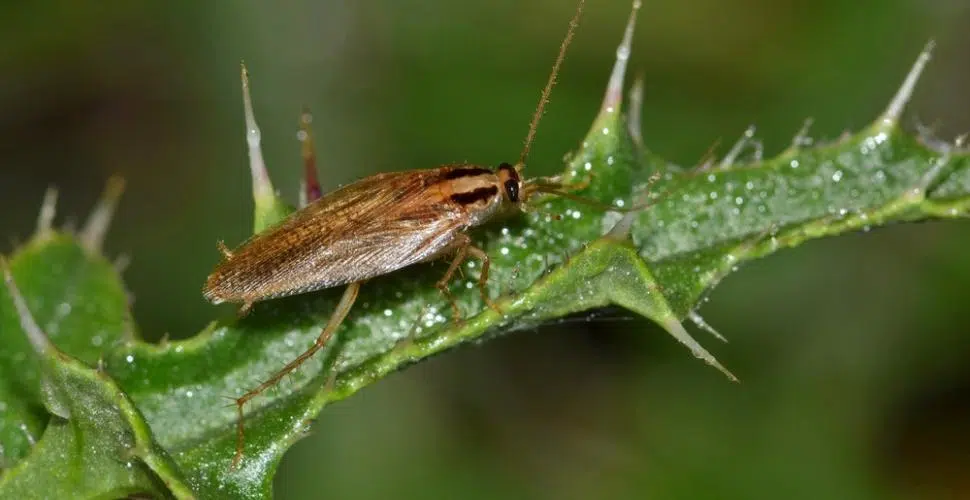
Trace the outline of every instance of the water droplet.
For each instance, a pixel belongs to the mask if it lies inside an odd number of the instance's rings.
[[[133,355],[130,354],[126,356],[125,360],[129,363],[133,363],[135,359]]]
[[[745,187],[747,190],[751,190],[754,189],[754,184],[752,181],[748,181],[747,183],[746,181]]]
[[[630,47],[625,44],[621,44],[616,51],[616,58],[619,60],[628,60],[630,53]]]
[[[96,347],[101,346],[103,342],[103,338],[99,335],[96,335],[91,338],[91,344]]]
[[[715,200],[718,198],[718,193],[713,191],[709,193],[709,195],[710,199]]]
[[[707,176],[707,180],[710,182],[715,182],[716,178],[715,174],[710,174]]]
[[[391,309],[385,309],[383,312],[384,316],[388,317],[392,316],[393,313]]]
[[[500,249],[500,253],[503,255],[507,255],[509,254],[509,250],[507,247],[503,247]]]
[[[503,227],[501,230],[501,234],[504,236],[508,236],[510,232],[509,228],[507,227]]]
[[[592,165],[591,162],[585,162],[584,164],[584,168],[586,171],[590,171],[592,169]]]
[[[572,216],[573,219],[580,219],[582,214],[581,213],[580,211],[576,210],[577,211],[573,211]]]
[[[608,127],[604,127],[602,130],[603,135],[609,135],[609,129]]]
[[[187,390],[185,396],[186,394],[186,397],[190,398],[194,396],[194,392],[191,390]]]
[[[744,202],[744,198],[739,196],[735,198],[735,204],[738,205],[742,205]]]
[[[833,182],[838,182],[842,179],[843,175],[843,174],[842,170],[837,170],[833,173],[832,178]]]
[[[622,199],[618,199],[614,200],[614,205],[621,208],[624,207],[625,203],[626,202]]]
[[[790,165],[791,168],[793,169],[797,169],[800,165],[799,161],[797,160],[791,160]]]
[[[608,166],[609,165],[613,165],[615,161],[614,157],[612,156],[608,156],[606,160]]]

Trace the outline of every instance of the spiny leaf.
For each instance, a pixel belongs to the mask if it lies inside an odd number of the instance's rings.
[[[235,444],[235,411],[231,400],[274,373],[314,342],[341,292],[330,290],[258,304],[246,318],[218,320],[192,339],[153,346],[126,336],[128,319],[120,277],[83,239],[51,230],[49,219],[38,237],[12,257],[12,268],[30,308],[61,350],[91,365],[102,354],[104,369],[125,393],[120,395],[101,374],[101,386],[81,376],[80,364],[65,361],[57,364],[95,389],[59,392],[68,408],[131,400],[136,408],[84,432],[109,451],[127,447],[133,441],[119,441],[120,429],[136,429],[135,449],[154,450],[135,414],[150,424],[154,441],[171,456],[194,494],[204,498],[261,498],[270,496],[272,476],[285,450],[302,436],[323,406],[348,396],[396,370],[462,344],[478,342],[576,312],[616,304],[655,320],[699,357],[717,366],[715,359],[680,326],[685,318],[712,332],[696,312],[707,292],[744,262],[811,239],[908,221],[965,217],[970,209],[970,158],[962,148],[913,138],[897,129],[898,118],[930,51],[925,51],[896,98],[876,124],[840,141],[808,148],[804,130],[778,158],[739,162],[753,140],[753,130],[723,159],[690,170],[666,163],[643,146],[637,108],[625,120],[621,112],[623,78],[633,26],[631,17],[599,116],[563,173],[568,182],[590,182],[580,194],[600,202],[626,206],[646,200],[654,207],[625,215],[598,210],[558,197],[541,198],[527,214],[497,223],[472,234],[493,260],[489,290],[505,315],[485,308],[475,287],[479,264],[470,261],[451,288],[468,320],[458,326],[450,321],[449,307],[434,285],[444,271],[444,265],[421,265],[368,282],[334,341],[279,386],[246,408],[246,455],[239,469],[229,470]],[[0,353],[0,397],[12,411],[0,415],[0,440],[9,463],[19,462],[3,481],[15,481],[17,471],[63,468],[48,451],[70,442],[59,436],[60,417],[51,417],[41,442],[25,460],[30,436],[38,435],[48,420],[40,387],[46,363],[26,342],[9,299],[0,300],[0,334],[13,347]],[[244,81],[246,124],[256,205],[254,226],[258,231],[282,217],[288,210],[272,188],[259,147],[259,137]],[[180,495],[178,473],[153,464],[150,468]],[[139,484],[153,476],[145,472],[135,478],[119,475],[116,484]],[[61,278],[50,280],[40,271],[51,268]],[[57,305],[70,302],[71,307],[59,317]],[[23,372],[29,376],[14,383],[10,375]],[[645,191],[654,176],[660,176],[649,195]],[[132,455],[119,454],[117,464],[127,463]]]
[[[57,193],[51,190],[45,197],[35,236],[10,258],[10,267],[27,298],[28,305],[43,329],[61,349],[89,365],[96,363],[107,346],[118,343],[129,334],[131,325],[125,290],[109,262],[99,256],[95,248],[100,245],[101,224],[106,221],[104,209],[114,203],[120,193],[120,185],[114,183],[107,192],[101,209],[95,211],[80,238],[53,231],[51,227]],[[0,463],[15,463],[26,454],[30,442],[40,435],[47,417],[40,403],[41,366],[19,325],[19,316],[4,290],[0,289],[0,372],[0,405],[5,411],[0,422]]]
[[[51,416],[40,440],[32,448],[29,460],[22,461],[0,479],[0,498],[116,498],[126,495],[150,493],[181,498],[195,498],[182,479],[178,468],[160,447],[153,442],[150,430],[133,404],[107,375],[63,353],[54,346],[37,324],[15,283],[6,261],[0,258],[0,265],[11,303],[16,311],[21,327],[39,361],[41,376],[41,400]]]

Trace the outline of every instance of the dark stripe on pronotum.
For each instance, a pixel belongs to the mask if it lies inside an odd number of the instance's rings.
[[[492,171],[486,168],[476,167],[471,167],[467,168],[460,168],[449,171],[443,175],[443,180],[450,180],[467,177],[489,174],[493,173]]]
[[[494,186],[485,187],[477,188],[469,192],[451,194],[450,199],[455,202],[462,205],[469,205],[477,202],[486,200],[494,196],[498,193],[498,188]]]

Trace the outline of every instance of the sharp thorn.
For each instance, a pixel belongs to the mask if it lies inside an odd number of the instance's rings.
[[[254,114],[248,70],[244,62],[241,62],[241,81],[245,118],[246,136],[250,166],[253,183],[253,194],[258,204],[261,200],[274,199],[275,193],[263,157],[261,149],[261,132],[257,124]]]
[[[118,274],[122,274],[129,266],[131,262],[131,256],[126,253],[122,253],[117,256],[114,260],[112,264],[113,267]]]
[[[931,58],[935,45],[934,41],[930,40],[925,46],[900,87],[879,121],[879,126],[887,128],[895,127],[906,105],[910,99],[914,91],[920,77],[926,65]]]
[[[736,376],[720,364],[713,355],[712,355],[698,343],[684,328],[681,323],[674,319],[671,319],[663,324],[664,328],[677,340],[689,348],[693,355],[720,371],[732,381],[737,382],[739,381]]]
[[[688,317],[695,325],[704,330],[723,342],[728,343],[727,339],[718,332],[709,324],[695,311],[691,311],[688,315]]]
[[[300,130],[298,133],[298,138],[301,143],[301,154],[304,165],[304,176],[301,181],[300,198],[300,203],[301,207],[313,202],[322,197],[322,192],[319,181],[316,163],[316,154],[312,130],[312,114],[308,107],[304,106],[300,116]]]
[[[726,168],[734,164],[741,153],[748,144],[752,142],[756,129],[755,125],[750,125],[736,143],[732,147],[720,163],[719,168]]]
[[[622,40],[616,51],[616,59],[608,83],[601,109],[601,113],[619,112],[622,100],[623,83],[629,58],[632,50],[632,43],[636,22],[637,14],[641,6],[641,0],[634,0]]]
[[[627,118],[628,126],[628,130],[636,146],[641,148],[643,147],[642,118],[644,95],[644,76],[642,72],[637,76],[630,90],[628,99],[629,103],[629,108]]]
[[[790,149],[797,150],[803,147],[811,146],[813,142],[811,138],[808,134],[809,130],[813,124],[814,119],[810,117],[805,119],[802,126],[793,138]]]
[[[28,339],[36,352],[41,353],[47,352],[53,347],[46,334],[44,333],[36,322],[29,309],[24,298],[16,285],[8,262],[5,257],[0,256],[0,267],[4,279],[4,283],[11,297],[20,320],[20,324]]]
[[[109,179],[103,195],[90,215],[79,236],[82,246],[93,252],[100,252],[102,247],[104,238],[106,234],[120,198],[124,190],[125,182],[121,177],[116,176]]]
[[[47,238],[51,233],[53,220],[56,214],[56,207],[58,192],[56,188],[51,185],[45,192],[41,208],[38,216],[36,230],[36,237],[41,238]]]

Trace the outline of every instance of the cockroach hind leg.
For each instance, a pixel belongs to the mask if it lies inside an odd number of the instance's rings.
[[[237,443],[234,457],[229,470],[236,469],[243,456],[245,444],[244,421],[244,408],[245,404],[270,388],[275,386],[285,377],[298,368],[326,345],[327,345],[337,329],[343,322],[357,298],[361,282],[355,282],[347,286],[336,308],[315,342],[306,350],[262,383],[235,399],[237,410]]]

